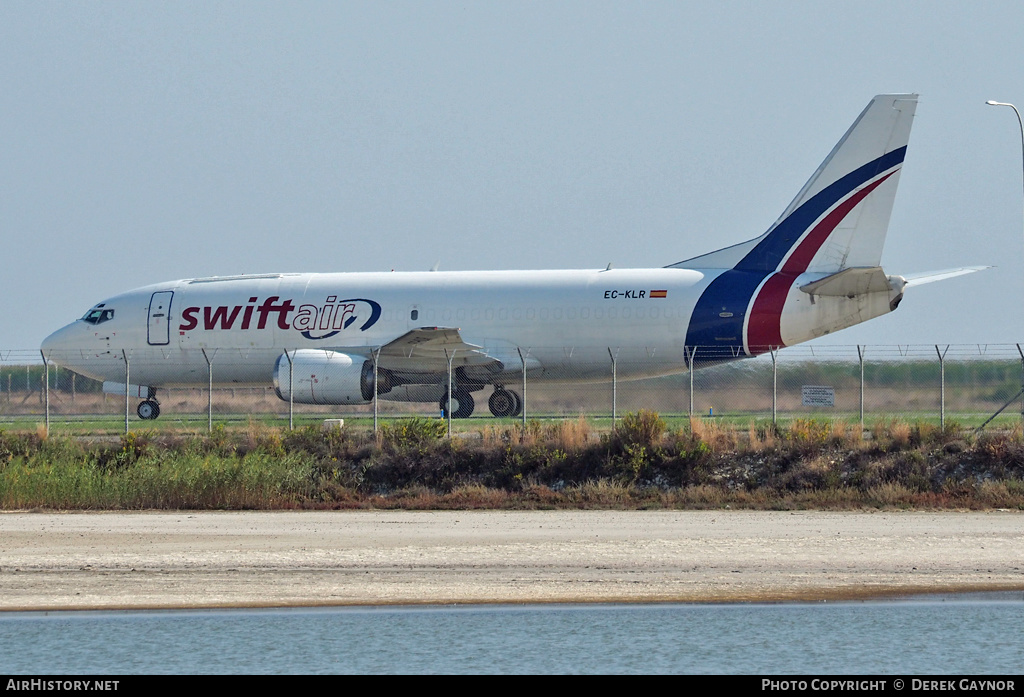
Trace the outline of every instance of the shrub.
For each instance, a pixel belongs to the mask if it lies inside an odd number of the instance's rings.
[[[807,447],[813,450],[822,447],[829,441],[833,434],[833,428],[830,422],[814,419],[796,419],[789,428],[787,434],[789,440],[798,445]]]
[[[615,436],[623,448],[628,450],[633,446],[640,446],[651,450],[659,444],[667,428],[665,421],[661,418],[657,412],[643,409],[639,411],[625,414],[616,426]]]
[[[419,417],[405,418],[381,425],[379,432],[379,440],[382,446],[389,446],[393,449],[400,450],[411,448],[421,448],[444,438],[447,433],[447,425],[445,420]]]

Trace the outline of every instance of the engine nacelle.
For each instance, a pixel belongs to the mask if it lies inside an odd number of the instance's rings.
[[[314,349],[301,349],[281,355],[276,362],[273,378],[276,393],[281,400],[302,404],[366,404],[373,400],[373,363],[362,357],[333,351]],[[293,394],[289,390],[289,371],[291,367]]]

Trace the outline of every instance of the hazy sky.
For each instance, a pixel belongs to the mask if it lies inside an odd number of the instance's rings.
[[[1024,4],[1009,2],[524,2],[208,2],[4,2],[0,6],[0,229],[3,244],[0,348],[35,349],[43,337],[107,296],[155,281],[246,272],[411,270],[584,268],[661,266],[757,236],[773,222],[875,93],[920,92],[921,96],[882,264],[890,274],[969,265],[998,265],[989,271],[909,290],[898,312],[828,338],[831,343],[1024,343],[1024,227],[1020,130],[1011,109],[985,106],[987,98],[1024,104]]]

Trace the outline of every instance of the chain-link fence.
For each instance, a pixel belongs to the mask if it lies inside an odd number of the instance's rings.
[[[472,416],[469,422],[480,423],[496,411],[505,422],[585,416],[599,424],[640,408],[656,411],[668,419],[697,415],[743,425],[762,420],[839,419],[868,426],[891,419],[968,427],[1018,424],[1024,413],[1024,353],[1019,345],[945,345],[792,347],[750,359],[726,361],[701,347],[685,347],[676,352],[616,349],[581,352],[572,347],[504,349],[509,357],[496,387],[460,365],[457,351],[450,357],[451,369],[417,381],[381,365],[375,380],[374,353],[358,358],[363,388],[338,400],[326,372],[296,372],[290,356],[261,350],[205,352],[190,364],[182,365],[177,355],[110,353],[91,359],[112,378],[106,385],[62,367],[73,357],[51,355],[45,360],[35,351],[0,351],[0,428],[21,429],[44,428],[106,433],[146,427],[200,432],[220,424],[236,426],[257,422],[286,427],[339,418],[373,427],[382,419],[410,416]],[[131,377],[134,364],[138,374],[165,374],[191,386],[160,388],[153,397]],[[159,420],[141,419],[143,401],[156,403]],[[312,404],[316,399],[351,403]],[[453,408],[446,411],[450,383]]]

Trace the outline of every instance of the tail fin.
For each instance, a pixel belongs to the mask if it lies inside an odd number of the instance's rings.
[[[917,94],[886,94],[873,99],[775,223],[763,235],[750,241],[671,265],[686,268],[732,268],[745,271],[800,273],[807,272],[835,272],[852,267],[873,267],[879,264],[917,101]]]
[[[752,355],[813,338],[891,311],[898,303],[902,287],[894,288],[878,266],[909,136],[917,95],[876,95],[774,225],[762,237],[672,266],[716,270],[694,306],[687,331],[686,345],[703,347],[713,358]],[[818,283],[804,275],[810,272],[822,280],[834,275],[830,282]],[[807,290],[801,294],[796,283],[804,276]],[[783,315],[787,305],[791,309],[784,324]],[[811,293],[830,296],[815,300]]]

